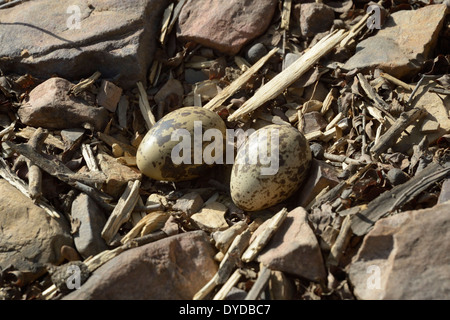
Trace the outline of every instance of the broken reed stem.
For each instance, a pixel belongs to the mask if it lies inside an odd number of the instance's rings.
[[[245,299],[246,300],[256,300],[260,295],[267,285],[270,278],[271,272],[271,270],[265,266],[261,264],[260,273],[259,271],[258,277],[257,279],[248,293]]]
[[[310,69],[318,61],[338,44],[344,38],[345,34],[344,30],[338,30],[325,37],[293,63],[293,64],[276,76],[262,87],[234,113],[228,117],[228,121],[235,121],[240,119],[249,113],[255,110],[266,102],[275,98]]]
[[[114,206],[108,203],[107,201],[112,201],[113,199],[112,197],[100,191],[95,188],[88,186],[77,181],[75,181],[71,186],[80,191],[86,194],[92,198],[95,202],[105,210],[108,212],[110,212],[114,210]]]
[[[224,300],[231,289],[237,284],[240,279],[242,275],[240,269],[236,269],[235,271],[230,277],[227,281],[222,287],[216,294],[213,298],[213,300]]]
[[[421,79],[418,82],[411,93],[407,102],[408,106],[410,104],[414,97],[414,96],[420,87],[420,86],[423,82],[425,79],[425,75],[422,75]]]
[[[247,262],[245,263],[251,262],[268,242],[277,229],[279,228],[285,219],[288,213],[288,209],[284,208],[281,210],[271,218],[270,222],[265,228],[254,240],[249,246],[242,256],[242,261]]]
[[[29,191],[31,199],[35,200],[40,197],[41,197],[42,193],[42,173],[40,168],[30,160],[28,158],[26,161],[28,168]],[[37,153],[41,153],[44,142],[48,136],[48,131],[41,128],[38,128],[28,142],[28,143]]]
[[[170,216],[170,213],[162,211],[155,211],[143,217],[120,241],[122,244],[126,244],[135,238],[139,235],[142,236],[146,235],[163,227],[165,223]]]
[[[44,157],[40,154],[35,151],[32,147],[27,144],[16,144],[6,140],[5,144],[10,148],[16,152],[24,156],[45,171],[51,175],[66,183],[70,184],[74,181],[79,181],[85,184],[92,185],[97,183],[102,184],[106,181],[106,176],[101,172],[90,172],[89,174],[81,173],[75,173],[66,166],[61,162],[56,160],[50,160]]]
[[[291,11],[292,4],[292,0],[284,0],[283,5],[282,13],[281,18],[281,23],[280,28],[284,29],[285,30],[289,30],[289,26]]]
[[[13,121],[9,126],[5,128],[1,131],[0,132],[0,140],[1,142],[1,138],[2,138],[7,135],[11,133],[11,131],[12,133],[15,127],[16,121]]]
[[[146,123],[147,128],[148,130],[153,127],[156,122],[155,118],[151,110],[151,108],[148,101],[148,97],[145,89],[142,83],[141,82],[137,82],[137,86],[139,91],[139,104],[140,110]]]
[[[337,238],[331,248],[327,261],[328,265],[338,266],[339,262],[344,250],[347,245],[352,233],[351,230],[351,215],[347,215],[344,219]]]
[[[135,205],[136,205],[139,197],[139,190],[141,183],[138,179],[134,181],[129,181],[125,190],[107,221],[101,233],[102,237],[106,242],[109,245],[123,223],[127,222],[130,218]]]
[[[385,73],[380,73],[380,76],[399,86],[404,88],[404,89],[409,91],[413,90],[414,86],[412,86],[394,77],[389,74]]]
[[[274,48],[239,77],[223,90],[204,106],[204,108],[213,111],[215,111],[221,107],[225,101],[244,85],[248,82],[251,77],[278,51],[278,48]]]
[[[243,252],[247,246],[250,240],[251,232],[249,228],[248,228],[235,238],[229,248],[221,263],[217,272],[209,282],[194,295],[193,300],[202,300],[219,284],[225,283],[229,278],[233,270],[240,258]]]
[[[373,157],[376,158],[382,153],[394,144],[400,136],[403,131],[412,123],[423,116],[427,112],[421,108],[414,108],[407,112],[402,112],[396,122],[381,136],[376,144],[372,147],[371,152]]]
[[[62,143],[63,142],[51,134],[48,134],[47,138],[44,143],[45,144],[56,148],[63,151],[65,150],[65,145]],[[16,136],[19,137],[29,140],[32,136],[36,130],[37,129],[28,126],[15,133]]]
[[[101,73],[97,71],[91,76],[87,79],[81,81],[77,84],[70,88],[68,93],[69,95],[72,94],[75,96],[79,95],[81,93],[85,90],[89,88],[94,82],[100,78],[101,74]]]
[[[85,161],[87,166],[90,171],[100,171],[96,162],[96,160],[93,154],[93,152],[90,146],[91,145],[85,144],[83,143],[81,146],[82,155]]]
[[[324,153],[324,158],[328,160],[340,162],[344,162],[348,164],[362,165],[365,164],[364,162],[350,158],[346,156],[342,155],[337,155],[328,153]]]
[[[320,111],[322,115],[326,115],[325,114],[329,109],[331,106],[334,99],[334,93],[335,89],[333,87],[328,93],[323,102],[322,107]],[[312,96],[313,98],[313,95]]]
[[[362,112],[362,126],[361,131],[362,141],[361,156],[365,156],[367,151],[367,143],[366,134],[365,127],[366,129],[366,124],[367,108],[363,107]]]
[[[159,39],[161,44],[164,45],[166,41],[166,36],[168,35],[169,31],[169,26],[171,19],[172,14],[174,10],[174,3],[171,3],[165,10],[163,15],[161,31],[160,32],[160,39]]]
[[[376,104],[373,105],[390,119],[390,120],[395,121],[395,118],[388,112],[389,108],[389,106],[376,92],[372,87],[367,79],[360,73],[359,74],[358,72],[357,77],[361,86],[369,98]]]
[[[351,186],[368,170],[372,167],[372,163],[368,163],[370,164],[367,164],[357,172],[351,177],[345,181],[342,181],[337,185],[321,196],[317,196],[315,199],[315,203],[311,206],[311,208],[315,208],[319,207],[324,203],[333,201],[341,194],[342,190],[349,186]]]

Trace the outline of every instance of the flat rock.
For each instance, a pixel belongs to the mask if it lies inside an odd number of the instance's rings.
[[[231,55],[237,54],[246,43],[264,33],[268,27],[274,14],[278,1],[272,0],[247,1],[233,0],[228,1],[214,0],[188,0],[180,13],[177,31],[178,38],[184,41],[192,41]]]
[[[58,264],[62,262],[61,247],[65,245],[73,247],[73,242],[70,233],[69,223],[63,217],[56,219],[51,217],[42,209],[34,204],[33,202],[14,187],[4,180],[0,179],[0,268],[5,268],[11,264],[17,269],[21,271],[30,271],[36,278],[45,273],[45,264]]]
[[[107,110],[111,112],[115,112],[116,110],[122,94],[122,88],[118,87],[113,83],[109,81],[103,80],[99,89],[99,93],[97,95],[97,101],[98,105],[103,107],[107,109]]]
[[[226,229],[229,227],[224,217],[228,209],[224,204],[217,202],[213,202],[206,205],[197,213],[191,216],[191,219],[203,230],[208,232],[212,232]]]
[[[90,256],[94,256],[102,251],[109,249],[101,235],[101,231],[106,223],[106,218],[103,212],[95,202],[87,195],[82,193],[72,202],[71,214],[71,218],[79,221],[80,225],[73,237],[75,246],[81,256],[85,259]]]
[[[354,287],[354,293],[358,299],[417,300],[440,299],[450,299],[450,242],[450,203],[443,203],[427,209],[403,212],[377,221],[372,229],[365,237],[361,247],[351,263],[348,271],[350,280]]]
[[[201,196],[196,192],[191,192],[184,195],[178,199],[173,207],[174,211],[175,210],[181,211],[185,213],[189,216],[199,211],[202,207],[204,203],[204,202]]]
[[[75,128],[73,129],[65,129],[60,132],[62,138],[68,147],[70,146],[81,139],[83,136],[85,132],[85,130],[81,128]]]
[[[194,231],[173,236],[136,248],[124,252],[106,263],[95,271],[85,284],[79,289],[68,295],[63,299],[70,300],[176,300],[180,299],[189,300],[213,277],[217,270],[217,265],[213,259],[215,252],[208,236],[202,231]]]
[[[308,37],[312,37],[318,33],[321,33],[329,30],[333,24],[335,17],[334,12],[332,8],[322,3],[302,3],[300,9],[300,22],[301,32],[303,36]]]
[[[326,128],[327,124],[328,124],[321,113],[317,111],[313,111],[304,114],[304,127],[303,131],[305,135],[306,134],[316,131],[319,131]]]
[[[410,76],[419,70],[422,62],[428,59],[437,41],[438,36],[444,22],[445,17],[449,10],[445,4],[429,5],[416,10],[404,10],[393,13],[387,20],[381,30],[375,35],[357,44],[355,55],[346,62],[343,68],[349,70],[356,68],[361,70],[368,69],[379,68],[395,77],[400,78]]]
[[[2,60],[2,70],[7,73],[12,71],[22,74],[29,73],[36,77],[47,78],[54,74],[72,80],[79,80],[90,76],[97,71],[101,72],[103,78],[114,79],[122,88],[127,89],[135,86],[137,81],[145,81],[148,68],[152,61],[162,13],[170,1],[166,0],[91,0],[87,1],[75,0],[41,0],[25,2],[12,8],[0,10],[0,43],[8,45],[0,45],[0,60]],[[73,28],[76,17],[79,17],[79,28]],[[29,54],[24,56],[20,53],[26,49]]]
[[[283,223],[263,250],[257,259],[272,270],[276,270],[308,279],[312,281],[323,281],[326,277],[326,273],[323,260],[318,241],[307,220],[307,212],[301,206],[289,212]],[[263,225],[269,222],[262,224],[257,230],[263,229]],[[256,237],[258,230],[252,236],[252,238]]]
[[[106,109],[88,104],[85,100],[67,94],[68,90],[74,85],[67,80],[57,77],[50,79],[39,85],[30,92],[28,100],[19,108],[18,113],[20,119],[23,124],[34,127],[41,127],[51,129],[82,128],[84,123],[90,123],[98,130],[103,130],[110,118]]]

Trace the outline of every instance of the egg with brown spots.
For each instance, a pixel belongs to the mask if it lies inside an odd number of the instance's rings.
[[[162,118],[147,132],[138,149],[136,157],[137,166],[143,174],[155,180],[170,181],[183,181],[195,179],[204,174],[207,169],[217,162],[205,161],[204,152],[209,145],[210,156],[216,156],[215,151],[220,149],[211,148],[211,144],[216,142],[216,138],[220,140],[217,143],[221,144],[226,134],[226,127],[224,122],[220,116],[209,110],[199,107],[183,107],[168,114]],[[204,133],[210,129],[217,129],[213,131],[221,134],[209,139],[204,139]],[[216,154],[220,158],[222,155]]]
[[[270,125],[253,132],[239,149],[232,170],[230,184],[231,197],[235,204],[246,211],[258,211],[276,205],[290,197],[294,192],[298,190],[307,175],[311,163],[312,155],[307,140],[301,132],[289,125]]]

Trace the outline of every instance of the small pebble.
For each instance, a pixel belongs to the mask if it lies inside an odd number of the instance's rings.
[[[71,262],[74,261],[78,261],[82,260],[82,259],[77,250],[67,245],[63,245],[60,250],[61,251],[61,255],[67,260]]]
[[[312,143],[310,146],[310,147],[313,157],[319,160],[323,159],[324,155],[324,150],[321,144],[316,143]]]
[[[246,56],[247,60],[252,64],[256,63],[257,61],[267,54],[267,50],[263,44],[261,43],[257,43],[248,49]]]
[[[394,186],[402,184],[408,181],[408,175],[400,169],[396,168],[395,168],[388,171],[387,176],[388,181]]]
[[[192,69],[186,69],[185,72],[185,81],[190,84],[194,84],[208,79],[208,77],[203,71],[199,70],[199,71]]]
[[[291,53],[287,53],[285,57],[284,64],[284,69],[288,68],[291,65],[298,59],[300,58],[300,56],[299,54]]]

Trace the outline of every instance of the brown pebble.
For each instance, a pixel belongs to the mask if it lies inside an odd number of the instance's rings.
[[[75,248],[73,248],[67,245],[63,245],[61,248],[61,254],[64,258],[65,259],[69,261],[80,261],[82,260],[81,257]]]

